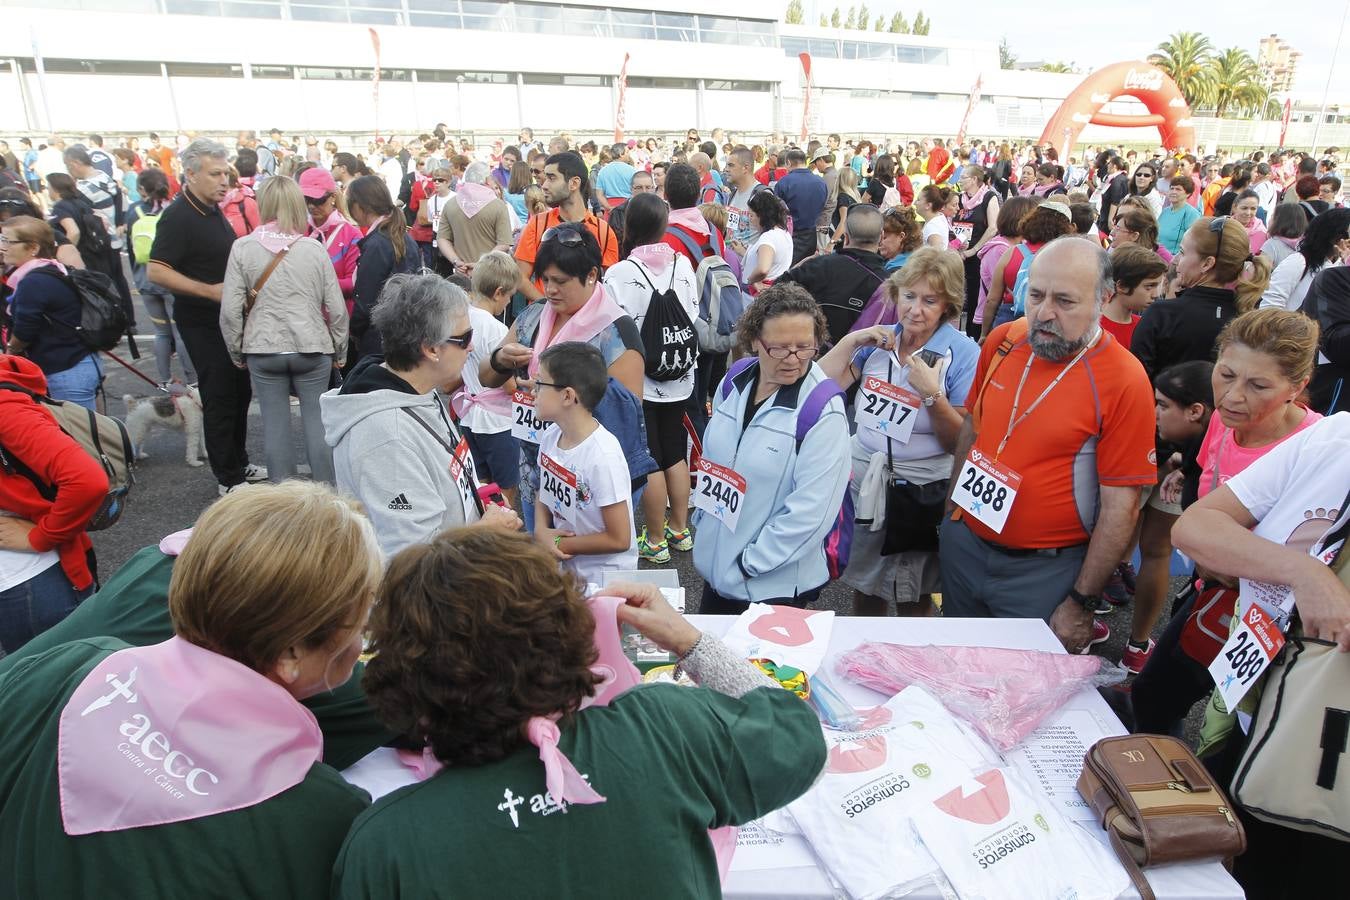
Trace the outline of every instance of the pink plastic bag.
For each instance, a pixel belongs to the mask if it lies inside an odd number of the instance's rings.
[[[950,712],[970,723],[1001,752],[1014,747],[1069,698],[1083,688],[1105,686],[1123,681],[1125,672],[1100,657],[986,647],[912,646],[867,642],[839,657],[837,673],[859,684],[890,695],[916,683],[938,698]]]

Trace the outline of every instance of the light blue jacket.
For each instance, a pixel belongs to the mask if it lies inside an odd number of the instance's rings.
[[[710,461],[737,471],[748,484],[736,531],[731,533],[720,521],[699,511],[693,519],[699,533],[693,557],[697,571],[721,596],[754,602],[790,596],[825,585],[829,578],[823,543],[837,516],[850,475],[849,429],[842,396],[831,399],[797,451],[795,437],[798,409],[815,386],[828,378],[815,363],[796,385],[781,388],[757,410],[747,429],[742,430],[745,409],[759,370],[755,363],[734,378],[732,391],[723,399],[719,390],[716,407],[704,437],[703,456]]]

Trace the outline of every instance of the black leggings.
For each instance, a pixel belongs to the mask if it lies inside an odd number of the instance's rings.
[[[739,615],[747,610],[749,605],[747,601],[722,596],[706,583],[697,613],[705,615]],[[799,593],[793,598],[774,598],[761,602],[773,605],[780,605],[804,608],[817,600],[823,586]]]
[[[1212,691],[1214,683],[1207,668],[1185,653],[1180,642],[1182,630],[1194,607],[1198,592],[1189,587],[1185,600],[1176,608],[1142,671],[1132,684],[1130,693],[1135,721],[1134,731],[1138,733],[1169,734],[1179,736],[1182,723],[1194,705]]]

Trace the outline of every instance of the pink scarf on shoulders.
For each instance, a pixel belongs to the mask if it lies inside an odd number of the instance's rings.
[[[67,268],[56,260],[49,258],[34,258],[16,267],[5,279],[6,284],[11,290],[16,289],[21,281],[29,272],[47,265],[55,266],[63,275],[67,274]]]
[[[960,195],[961,205],[964,210],[971,211],[979,207],[984,201],[991,189],[988,185],[983,185],[976,193],[973,197],[967,197],[963,191]]]
[[[487,185],[468,183],[461,183],[454,196],[457,204],[467,218],[472,218],[477,214],[497,197],[496,193]]]
[[[557,314],[552,303],[544,299],[533,354],[528,367],[528,373],[531,378],[537,377],[540,356],[543,351],[554,344],[570,341],[587,342],[626,314],[604,290],[598,282],[591,297],[553,334]]]
[[[635,247],[630,254],[630,258],[641,263],[645,267],[654,275],[660,275],[675,261],[675,250],[669,245],[663,242]]]
[[[281,231],[276,220],[271,220],[258,227],[253,234],[263,248],[274,254],[288,249],[297,241],[306,235]]]
[[[57,757],[60,808],[66,835],[80,835],[186,821],[254,806],[299,784],[322,755],[323,737],[314,715],[281,686],[234,660],[175,637],[159,644],[116,651],[95,665],[71,695],[60,715]]]

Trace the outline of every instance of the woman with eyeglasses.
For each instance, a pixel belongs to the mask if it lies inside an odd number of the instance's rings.
[[[513,400],[513,416],[526,430],[535,419],[529,393],[539,370],[539,354],[556,343],[579,340],[598,348],[604,358],[609,376],[624,388],[623,415],[614,415],[604,401],[596,411],[596,418],[617,438],[627,454],[639,447],[645,461],[630,456],[630,476],[642,484],[654,467],[641,429],[644,368],[643,341],[632,318],[606,293],[601,282],[602,251],[593,233],[582,223],[563,223],[543,232],[531,276],[542,281],[544,298],[525,308],[516,319],[507,341],[491,351],[480,367],[480,380],[485,388],[499,387],[515,374],[518,390]],[[521,442],[519,496],[527,530],[533,531],[533,510],[539,479],[539,441],[517,430]]]
[[[822,311],[808,291],[791,283],[766,288],[742,316],[737,327],[738,349],[748,357],[733,365],[716,393],[714,413],[705,433],[700,477],[695,493],[697,542],[693,562],[706,584],[698,611],[705,614],[740,614],[752,601],[803,607],[816,600],[830,576],[823,542],[838,514],[850,474],[849,431],[842,392],[814,359],[830,338]]]
[[[1142,198],[1134,199],[1127,197],[1118,207],[1109,237],[1112,247],[1128,244],[1134,244],[1155,251],[1164,263],[1170,263],[1174,256],[1158,244],[1157,236],[1157,221]]]
[[[340,387],[323,395],[321,403],[326,443],[331,446],[338,490],[361,501],[373,523],[383,551],[388,556],[414,544],[425,542],[447,528],[476,523],[516,530],[521,520],[508,507],[486,502],[479,494],[474,457],[461,430],[452,422],[445,403],[458,383],[473,340],[466,293],[438,276],[399,274],[387,280],[371,322],[383,341],[384,356],[362,358]]]
[[[40,220],[44,219],[43,213],[30,195],[16,188],[0,189],[0,225],[11,218],[25,216]],[[84,262],[75,246],[68,238],[62,229],[53,229],[53,236],[56,246],[55,260],[68,267],[84,268]]]
[[[1145,162],[1138,166],[1130,180],[1127,196],[1140,196],[1147,200],[1155,218],[1160,214],[1166,201],[1164,194],[1158,189],[1158,170],[1151,162]]]

